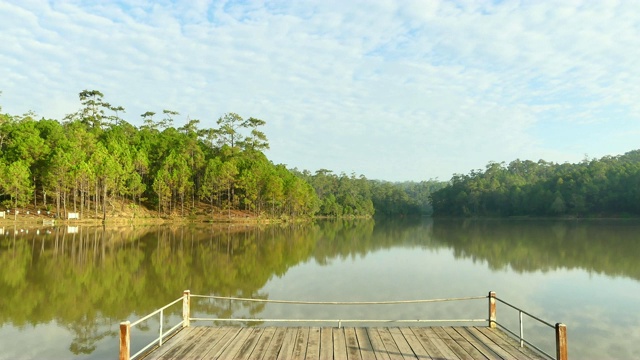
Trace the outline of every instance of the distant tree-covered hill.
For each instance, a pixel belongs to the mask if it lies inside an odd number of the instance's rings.
[[[435,216],[640,216],[640,149],[618,156],[607,156],[600,159],[585,160],[575,164],[566,163],[558,164],[541,160],[537,162],[516,160],[508,164],[502,163],[489,163],[484,171],[473,171],[466,175],[454,175],[447,185],[431,195]]]
[[[368,180],[362,175],[358,177],[353,173],[349,176],[343,173],[338,176],[328,169],[319,169],[312,175],[308,170],[298,174],[313,186],[319,199],[318,215],[330,217],[371,215],[384,216],[417,216],[430,215],[433,210],[430,203],[430,196],[432,192],[444,186],[444,182],[433,180],[417,182],[393,182],[377,180]]]

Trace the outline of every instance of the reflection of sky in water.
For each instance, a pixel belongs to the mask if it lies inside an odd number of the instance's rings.
[[[43,324],[18,328],[8,325],[0,326],[0,336],[5,344],[17,345],[0,348],[0,360],[29,359],[62,359],[72,357],[60,348],[68,348],[75,338],[68,330],[54,322],[51,323]],[[73,359],[109,359],[116,358],[119,350],[118,338],[108,336],[95,343],[95,350],[88,354],[74,354]],[[152,330],[143,331],[137,328],[133,328],[131,342],[132,354],[143,348],[157,337],[158,319],[151,319],[146,322]],[[165,320],[165,330],[182,320],[180,317],[166,315]],[[100,331],[114,330],[117,334],[119,323],[115,323],[108,326],[100,326]],[[28,332],[25,337],[25,327]]]
[[[420,299],[485,295],[491,290],[496,291],[499,297],[551,323],[564,322],[568,327],[569,351],[572,358],[588,359],[595,358],[640,358],[640,283],[634,280],[595,275],[582,270],[564,270],[541,272],[517,273],[507,269],[492,272],[484,262],[465,259],[455,259],[450,251],[415,248],[393,248],[369,253],[364,257],[333,259],[328,266],[322,266],[311,260],[292,268],[282,278],[273,278],[260,292],[269,294],[270,299],[320,300],[335,301]],[[433,318],[443,318],[440,313],[446,311],[445,318],[486,318],[486,301],[479,302],[447,303],[436,305],[408,305],[409,309],[392,308],[388,307],[365,310],[361,308],[331,309],[328,317],[343,316],[373,318],[421,314]],[[261,316],[292,318],[313,315],[326,319],[328,313],[319,313],[304,307],[289,307],[269,306]],[[525,318],[525,337],[553,347],[554,333],[552,329],[536,325],[534,320]],[[513,328],[517,330],[517,312],[498,304],[498,320]]]
[[[68,347],[73,340],[73,335],[67,330],[53,322],[46,324],[39,324],[36,326],[31,326],[27,325],[29,335],[25,337],[24,328],[19,329],[9,325],[0,326],[0,336],[5,344],[19,345],[0,348],[0,359],[4,360],[25,359],[58,359],[70,356],[57,350],[61,347]],[[107,338],[97,343],[96,349],[92,354],[86,355],[74,355],[74,359],[83,359],[114,358],[117,354],[118,348],[118,344],[113,342],[113,339]]]
[[[49,349],[57,347],[60,344],[67,344],[71,342],[72,338],[68,331],[61,329],[56,324],[43,324],[33,327],[29,326],[29,336],[25,336],[21,329],[6,324],[0,327],[0,337],[8,344],[21,344],[18,348],[11,346],[0,349],[0,359],[39,358],[43,358],[50,357]]]

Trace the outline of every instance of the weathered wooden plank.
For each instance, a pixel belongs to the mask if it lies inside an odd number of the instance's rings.
[[[256,327],[251,329],[251,332],[242,345],[235,356],[237,358],[247,358],[253,351],[265,328]]]
[[[321,328],[320,341],[320,360],[333,360],[333,341],[332,328],[326,327]]]
[[[241,329],[240,327],[229,327],[227,332],[215,342],[212,342],[201,351],[201,357],[211,358],[218,358],[220,354],[229,343],[237,336]],[[221,330],[225,330],[223,326]]]
[[[332,334],[333,336],[333,355],[332,359],[348,359],[347,352],[346,343],[344,329],[342,328],[333,328]]]
[[[405,338],[407,342],[416,356],[417,359],[431,359],[431,357],[427,351],[426,351],[421,342],[411,329],[407,328],[399,328],[399,330]]]
[[[501,330],[497,329],[493,329],[492,331],[495,335],[503,338],[519,351],[526,355],[528,358],[535,359],[543,357],[538,353],[532,349],[527,347],[520,347],[519,340],[515,339],[505,332]]]
[[[175,352],[171,354],[167,354],[161,359],[173,359],[185,357],[190,357],[207,351],[212,345],[216,343],[233,329],[229,327],[222,328],[194,327],[190,327],[187,329],[200,329],[200,332],[196,333],[197,338],[194,344],[185,343],[193,346],[183,347],[179,352]]]
[[[265,331],[261,340],[255,350],[256,354],[250,358],[255,359],[260,359],[260,358],[272,360],[272,359],[276,359],[281,346],[282,346],[282,341],[284,334],[284,329],[277,327],[269,327]]]
[[[503,349],[484,334],[478,329],[482,327],[471,327],[467,330],[476,337],[476,338],[487,346],[502,359],[512,359],[511,354]]]
[[[446,329],[449,334],[452,335],[454,331],[458,336],[452,336],[454,339],[460,343],[467,343],[475,348],[479,352],[483,355],[482,356],[488,360],[500,360],[501,358],[496,354],[487,346],[481,342],[475,337],[470,333],[466,327],[455,327],[448,329]],[[473,355],[475,359],[475,355],[471,354]]]
[[[304,329],[290,327],[292,328],[286,328],[284,333],[284,337],[282,340],[282,346],[278,355],[278,360],[286,360],[295,358],[293,352],[296,346],[297,342],[298,332],[304,331]],[[305,346],[306,349],[306,343]]]
[[[390,360],[389,355],[384,345],[383,341],[378,332],[377,328],[368,328],[367,331],[369,338],[376,360]]]
[[[528,355],[523,353],[519,345],[516,341],[511,338],[505,337],[507,336],[502,337],[498,334],[503,332],[494,329],[483,327],[479,327],[480,331],[482,332],[495,343],[506,351],[512,355],[512,359],[523,360],[529,359]]]
[[[526,348],[520,347],[518,342],[512,338],[508,337],[505,333],[496,329],[489,328],[483,327],[479,327],[480,331],[482,332],[495,343],[502,348],[508,352],[512,355],[512,359],[522,360],[526,360],[530,359],[533,354],[532,352],[528,353],[525,352]]]
[[[388,353],[391,360],[404,360],[404,357],[403,357],[388,328],[377,328],[378,332]]]
[[[359,346],[355,328],[351,327],[344,328],[344,332],[347,360],[362,360],[361,352]]]
[[[308,342],[310,329],[306,327],[298,330],[296,337],[295,344],[292,355],[291,360],[301,360],[306,359],[306,354],[308,346]]]
[[[319,359],[320,353],[320,327],[310,327],[308,337],[308,342],[305,359],[310,360]]]
[[[158,359],[167,359],[176,357],[183,353],[188,352],[192,345],[191,343],[197,339],[198,333],[203,333],[207,329],[195,328],[184,328],[171,338],[163,343],[164,344],[156,350],[149,354],[146,358],[155,360]]]
[[[238,335],[234,339],[234,341],[230,342],[222,351],[217,357],[221,359],[232,359],[237,358],[236,356],[240,350],[243,346],[246,340],[251,336],[253,332],[253,328],[242,328]]]
[[[216,329],[216,331],[212,331],[206,327],[202,329],[198,328],[188,327],[191,329],[200,329],[200,331],[194,333],[194,337],[192,343],[185,340],[181,342],[190,343],[191,346],[182,348],[184,350],[170,355],[168,354],[162,359],[174,359],[179,358],[183,356],[188,356],[195,353],[196,354],[203,351],[205,349],[212,343],[223,337],[230,329]]]
[[[448,344],[443,341],[433,330],[432,328],[417,328],[413,331],[424,334],[424,337],[430,341],[438,351],[441,355],[440,354],[440,358],[449,359],[454,359],[459,360],[458,356],[453,350],[449,348]]]
[[[411,332],[416,336],[427,353],[432,359],[442,359],[445,357],[440,350],[433,343],[426,332],[423,331],[423,328],[410,328]]]
[[[260,359],[264,353],[272,338],[275,331],[275,327],[267,327],[263,329],[260,338],[256,342],[255,346],[251,354],[250,358],[255,359]]]
[[[473,357],[445,331],[443,327],[432,327],[433,330],[439,337],[456,355],[459,359],[464,360],[473,360]]]
[[[369,335],[366,328],[356,328],[354,329],[356,336],[360,354],[363,360],[376,360],[376,358],[373,347],[370,340]]]
[[[434,339],[439,339],[439,336],[434,332],[433,332],[431,327],[418,327],[414,329],[424,334],[425,338]]]
[[[182,349],[185,345],[185,340],[187,339],[191,340],[193,336],[193,332],[198,330],[190,328],[182,328],[170,339],[165,339],[162,346],[154,349],[146,355],[146,358],[152,359],[156,360],[162,358],[166,354],[170,352],[175,352],[180,350],[177,349]]]
[[[412,348],[398,327],[393,327],[388,329],[399,350],[400,355],[405,359],[416,359],[416,356]]]
[[[469,355],[470,359],[483,359],[488,358],[484,354],[466,339],[452,327],[445,327],[441,329],[449,336]]]

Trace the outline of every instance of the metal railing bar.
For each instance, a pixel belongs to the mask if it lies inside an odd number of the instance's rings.
[[[163,334],[162,335],[162,336],[155,339],[149,344],[136,353],[130,357],[130,359],[134,359],[138,357],[140,355],[144,353],[150,348],[155,345],[162,346],[158,344],[160,340],[167,337],[177,330],[177,329],[182,327],[182,322],[181,322],[176,325]]]
[[[496,300],[516,310],[521,312],[534,319],[550,327],[555,329],[555,325],[553,325],[544,320],[540,319],[540,318],[525,311],[501,299],[496,297]]]
[[[324,301],[304,301],[282,300],[260,299],[230,297],[226,297],[210,295],[197,295],[191,294],[191,298],[209,298],[221,300],[231,300],[238,301],[257,302],[291,304],[310,305],[383,305],[398,304],[421,303],[443,302],[452,301],[487,299],[487,296],[465,297],[455,298],[429,299],[417,300],[378,301],[356,301],[346,302]]]
[[[147,315],[142,318],[139,319],[134,322],[132,322],[130,326],[133,327],[157,314],[162,311],[171,306],[183,300],[183,297],[181,297],[162,307]]]
[[[331,322],[354,323],[387,323],[391,322],[398,323],[408,323],[431,322],[487,322],[487,319],[404,319],[395,320],[373,319],[299,319],[250,319],[228,318],[190,318],[191,321],[210,321],[233,322],[308,322]]]
[[[162,345],[163,331],[163,319],[164,311],[161,311],[160,313],[159,326],[159,339],[158,337],[159,344],[157,345],[161,346]]]
[[[146,346],[136,353],[130,357],[130,359],[134,359],[138,357],[140,355],[145,352],[152,347],[156,345],[157,339],[155,340]]]
[[[182,327],[183,323],[181,322],[179,323],[170,329],[168,331],[164,333],[164,337],[165,337],[177,329],[181,327]]]
[[[549,358],[555,360],[555,357],[552,356],[532,343],[523,338],[521,340],[525,343],[533,348],[537,351]],[[517,338],[519,338],[519,336],[505,326],[497,322],[496,323],[497,325],[504,330],[513,336]]]
[[[519,311],[519,323],[520,337],[519,335],[520,344],[521,348],[523,346],[524,336],[524,331],[523,316],[523,312],[521,311]]]

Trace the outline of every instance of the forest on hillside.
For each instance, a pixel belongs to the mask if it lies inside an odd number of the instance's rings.
[[[431,210],[429,199],[432,191],[444,185],[436,181],[397,183],[369,180],[362,176],[340,174],[324,169],[312,173],[306,170],[288,169],[284,164],[274,164],[263,152],[269,148],[268,136],[261,130],[266,121],[252,117],[246,119],[235,113],[226,113],[215,121],[216,127],[202,128],[200,120],[186,118],[178,128],[179,112],[165,109],[160,112],[148,111],[140,115],[142,124],[139,128],[121,118],[127,113],[123,107],[109,104],[99,90],[84,90],[79,93],[80,108],[61,120],[38,118],[33,112],[22,115],[3,114],[0,106],[0,200],[5,207],[18,209],[27,206],[53,212],[61,216],[69,212],[78,212],[84,217],[107,218],[117,204],[125,205],[134,211],[141,207],[155,211],[161,216],[188,216],[203,212],[210,214],[234,210],[249,212],[255,216],[278,217],[311,217],[316,216],[339,217],[367,217],[375,215],[413,215],[428,214]]]
[[[573,217],[592,216],[612,216],[619,217],[640,215],[640,149],[618,156],[606,156],[599,159],[586,159],[579,163],[566,163],[560,164],[539,160],[539,162],[515,160],[508,164],[491,162],[482,170],[471,171],[468,175],[454,175],[448,184],[431,195],[434,216],[569,216]]]
[[[362,175],[339,173],[324,169],[314,171],[289,169],[284,164],[275,164],[264,155],[270,144],[263,130],[266,121],[252,117],[246,119],[235,113],[226,113],[215,120],[216,127],[202,127],[199,119],[180,119],[178,111],[164,109],[158,112],[148,111],[140,115],[142,125],[136,127],[123,119],[125,108],[109,104],[99,90],[85,90],[79,93],[80,109],[61,120],[37,118],[36,114],[12,115],[0,112],[0,204],[6,208],[35,208],[63,216],[69,212],[78,212],[83,217],[105,218],[120,206],[133,212],[141,207],[164,217],[185,217],[193,215],[224,214],[237,210],[256,216],[274,218],[403,216],[426,215],[463,217],[472,216],[640,216],[640,149],[621,155],[561,164],[546,161],[514,160],[508,164],[491,162],[482,170],[474,170],[466,175],[455,174],[450,181],[392,182],[368,179]]]

